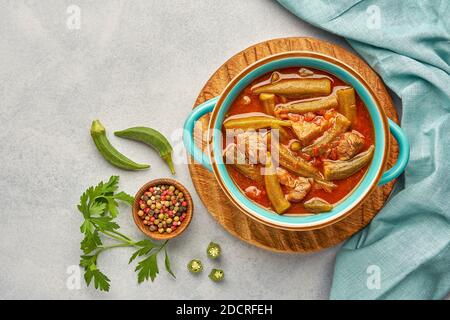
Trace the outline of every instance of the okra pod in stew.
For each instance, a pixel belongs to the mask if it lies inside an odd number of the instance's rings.
[[[233,102],[226,115],[223,125],[223,152],[226,168],[237,187],[251,200],[276,214],[296,215],[307,214],[318,214],[333,210],[334,206],[350,195],[365,175],[371,163],[375,146],[373,125],[368,111],[354,88],[333,75],[320,70],[299,67],[282,69],[265,74],[247,86]]]

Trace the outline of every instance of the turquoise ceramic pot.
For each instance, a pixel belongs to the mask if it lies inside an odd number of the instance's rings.
[[[221,95],[200,105],[192,111],[185,123],[183,139],[186,148],[196,161],[212,172],[223,190],[230,200],[243,212],[255,220],[270,226],[287,230],[309,230],[324,227],[343,219],[350,214],[379,186],[389,182],[397,177],[404,171],[409,159],[409,143],[401,128],[386,116],[371,88],[367,84],[361,75],[347,65],[331,57],[311,52],[290,52],[270,56],[251,65],[245,69],[231,81]],[[373,159],[367,172],[357,187],[346,197],[336,204],[331,212],[311,215],[285,216],[277,214],[248,199],[232,180],[223,162],[221,132],[224,119],[228,109],[242,90],[256,79],[269,72],[290,67],[308,67],[325,71],[336,76],[353,87],[368,109],[372,120],[375,133],[375,149]],[[209,124],[210,134],[209,156],[201,152],[195,145],[193,141],[193,131],[196,120],[207,113],[211,113],[211,119]],[[393,167],[386,171],[386,164],[389,151],[389,132],[395,137],[399,146],[399,156],[397,162]]]

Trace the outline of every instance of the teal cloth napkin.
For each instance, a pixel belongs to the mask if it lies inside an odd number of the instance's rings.
[[[359,0],[329,1],[277,0],[286,8],[300,18],[316,26],[346,38],[350,44],[382,78],[387,86],[393,90],[402,100],[402,116],[401,125],[411,142],[411,159],[404,175],[403,183],[397,183],[395,193],[370,225],[347,241],[337,256],[330,298],[335,299],[443,299],[450,291],[450,58],[450,0],[434,1],[381,1]]]

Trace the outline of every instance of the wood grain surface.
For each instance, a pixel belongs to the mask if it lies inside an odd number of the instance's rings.
[[[258,247],[273,251],[291,253],[305,253],[321,250],[338,244],[366,226],[383,206],[392,190],[394,181],[379,188],[350,216],[330,226],[321,229],[309,231],[286,231],[266,226],[249,218],[230,203],[212,174],[190,158],[189,169],[196,191],[210,214],[229,232],[240,239]],[[228,82],[247,66],[260,59],[273,54],[289,51],[305,50],[319,52],[336,58],[348,64],[361,74],[371,86],[389,118],[398,122],[397,113],[390,97],[383,83],[377,75],[361,58],[334,44],[317,39],[307,38],[284,38],[271,40],[254,45],[235,55],[222,65],[210,78],[201,91],[195,103],[194,107],[205,101],[221,94]],[[395,163],[398,155],[398,146],[391,135],[391,144],[388,167]],[[209,114],[197,121],[196,130],[208,127]],[[201,139],[196,139],[196,143],[204,149],[205,141]]]

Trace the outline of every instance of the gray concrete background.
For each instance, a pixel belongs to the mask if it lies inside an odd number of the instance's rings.
[[[185,164],[177,164],[177,178],[191,190],[196,205],[195,216],[189,230],[181,238],[171,242],[169,248],[177,280],[170,279],[160,262],[161,271],[155,282],[138,285],[133,266],[126,265],[133,249],[114,249],[101,256],[99,265],[112,281],[111,291],[105,294],[86,287],[82,279],[80,289],[69,289],[66,284],[69,266],[78,264],[81,218],[76,208],[80,194],[87,187],[114,174],[121,175],[120,188],[132,194],[144,183],[151,179],[170,176],[168,169],[156,154],[143,145],[110,137],[113,144],[134,160],[152,164],[151,170],[142,172],[125,172],[111,166],[102,159],[94,147],[89,134],[90,122],[98,117],[110,132],[136,125],[144,125],[154,127],[171,137],[179,155],[182,148],[174,133],[181,127],[204,83],[221,64],[237,52],[255,43],[274,38],[292,36],[310,36],[332,41],[348,48],[343,40],[303,23],[273,1],[265,0],[202,1],[198,0],[144,1],[0,1],[0,81],[1,85],[0,116],[2,129],[0,135],[0,199],[2,203],[0,230],[0,298],[100,299],[199,299],[212,298],[235,299],[328,299],[337,247],[312,255],[287,255],[271,253],[248,245],[228,234],[207,212],[196,195]],[[226,281],[215,285],[207,277],[207,272],[196,278],[186,271],[186,262],[195,257],[203,258],[207,270],[218,265],[226,271]],[[129,208],[124,207],[118,220],[124,233],[138,239],[143,236],[133,225]],[[204,249],[211,240],[221,243],[224,253],[220,263],[212,263],[205,258]],[[81,29],[71,30],[65,24],[70,15],[66,11],[71,3],[81,8]]]

